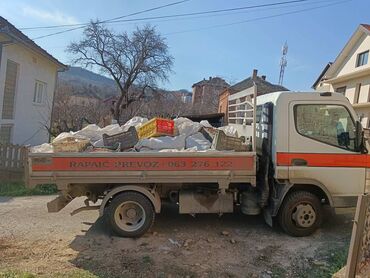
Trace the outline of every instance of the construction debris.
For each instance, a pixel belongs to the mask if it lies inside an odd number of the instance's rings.
[[[76,132],[64,132],[60,134],[49,144],[45,143],[31,148],[31,152],[38,153],[67,152],[111,152],[115,151],[136,152],[182,152],[229,151],[245,151],[250,149],[244,142],[243,138],[238,138],[236,129],[231,126],[222,127],[217,129],[211,126],[208,121],[194,122],[187,118],[182,117],[172,120],[160,118],[153,118],[149,122],[147,118],[138,117],[134,117],[123,125],[114,124],[101,128],[95,124],[91,124]]]

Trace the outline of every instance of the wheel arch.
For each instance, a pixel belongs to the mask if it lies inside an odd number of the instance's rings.
[[[325,186],[319,183],[311,182],[306,182],[302,183],[296,183],[290,184],[285,186],[284,190],[282,192],[281,197],[279,201],[278,206],[276,206],[273,212],[272,216],[276,216],[278,213],[283,202],[287,196],[293,192],[300,191],[306,191],[311,193],[317,196],[320,200],[325,199],[328,204],[332,207],[334,205],[332,196]]]
[[[153,205],[154,209],[156,213],[160,213],[161,209],[161,201],[159,196],[155,191],[143,186],[131,185],[122,185],[124,186],[120,186],[116,187],[110,191],[108,193],[103,199],[103,200],[99,209],[99,216],[103,216],[105,208],[109,203],[110,200],[115,196],[120,193],[130,191],[139,193],[143,195],[148,198]]]

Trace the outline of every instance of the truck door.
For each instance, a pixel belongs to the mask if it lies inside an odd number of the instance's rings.
[[[350,111],[342,102],[334,101],[329,101],[326,103],[316,101],[294,101],[289,104],[289,153],[282,157],[289,164],[289,179],[291,183],[298,184],[312,184],[321,187],[325,192],[330,194],[332,203],[334,207],[348,207],[356,205],[357,195],[364,193],[366,155],[360,153],[355,151],[355,121],[354,116]]]

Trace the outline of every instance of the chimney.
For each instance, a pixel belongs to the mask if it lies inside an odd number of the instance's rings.
[[[252,78],[254,81],[256,79],[258,71],[257,69],[253,69]]]
[[[266,75],[263,75],[261,76],[262,80],[266,80]]]
[[[210,76],[209,79],[210,80],[213,78]]]

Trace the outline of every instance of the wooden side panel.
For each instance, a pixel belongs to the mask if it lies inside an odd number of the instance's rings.
[[[41,171],[223,171],[227,170],[232,171],[254,171],[255,156],[233,156],[211,157],[154,157],[150,156],[146,157],[137,157],[133,156],[131,157],[56,157],[41,159],[43,158],[32,158],[32,171],[36,172]]]

